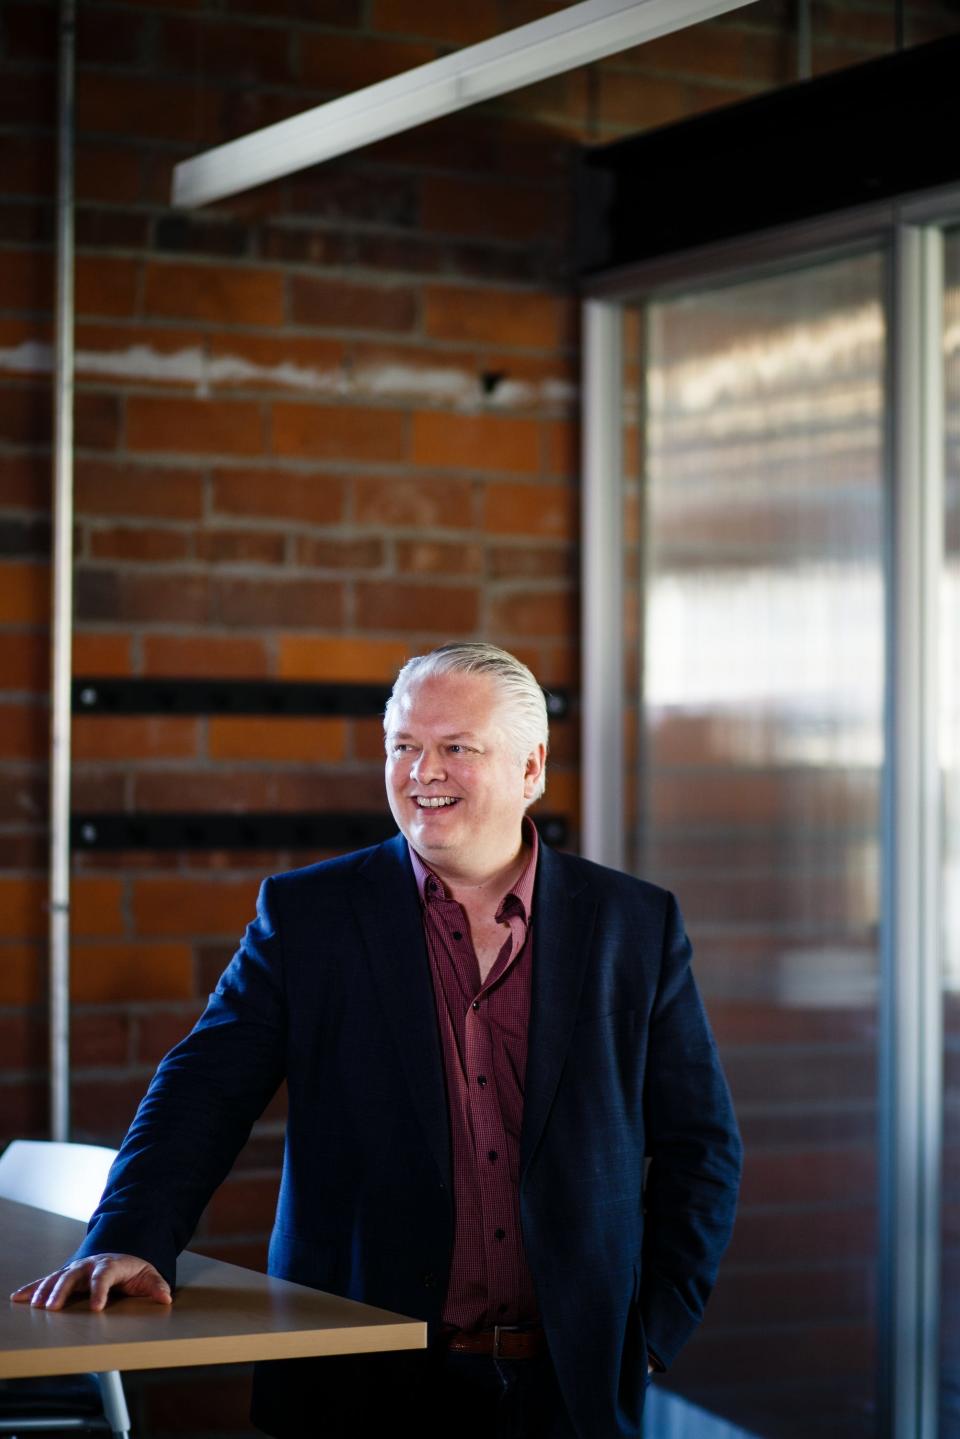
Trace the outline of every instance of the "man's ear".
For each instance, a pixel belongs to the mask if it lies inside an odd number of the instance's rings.
[[[546,764],[546,746],[541,742],[527,757],[524,768],[524,794],[527,799],[531,798],[538,785]]]

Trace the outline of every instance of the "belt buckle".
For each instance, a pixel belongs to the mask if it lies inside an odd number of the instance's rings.
[[[494,1336],[493,1349],[492,1353],[493,1357],[501,1357],[500,1350],[500,1344],[501,1326],[495,1324],[494,1329]]]

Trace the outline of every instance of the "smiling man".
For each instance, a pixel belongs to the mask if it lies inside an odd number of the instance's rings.
[[[422,1439],[626,1439],[639,1435],[648,1372],[669,1366],[700,1320],[733,1221],[741,1150],[725,1083],[690,968],[690,952],[676,903],[666,891],[543,846],[525,810],[544,790],[548,734],[544,697],[531,672],[510,654],[485,644],[462,642],[409,661],[398,677],[385,714],[387,795],[400,835],[380,846],[264,881],[255,919],[193,1032],[164,1059],[130,1129],[82,1248],[62,1269],[19,1290],[14,1298],[56,1310],[76,1291],[101,1308],[111,1289],[171,1301],[177,1255],[275,1089],[286,1079],[289,1103],[284,1169],[270,1254],[270,1272],[429,1321],[427,1352],[259,1365],[253,1419],[271,1435],[379,1439],[401,1420]]]

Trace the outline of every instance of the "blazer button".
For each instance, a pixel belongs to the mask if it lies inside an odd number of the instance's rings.
[[[435,1272],[429,1271],[422,1274],[422,1282],[424,1287],[429,1289],[437,1287],[437,1276]]]

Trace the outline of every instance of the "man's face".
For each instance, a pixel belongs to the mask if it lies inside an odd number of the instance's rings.
[[[493,680],[483,675],[451,674],[431,676],[406,688],[392,708],[386,739],[386,787],[391,811],[399,827],[414,849],[439,872],[462,877],[491,875],[516,857],[521,843],[521,821],[545,760],[541,748],[524,761],[518,756],[497,720],[503,704]]]

